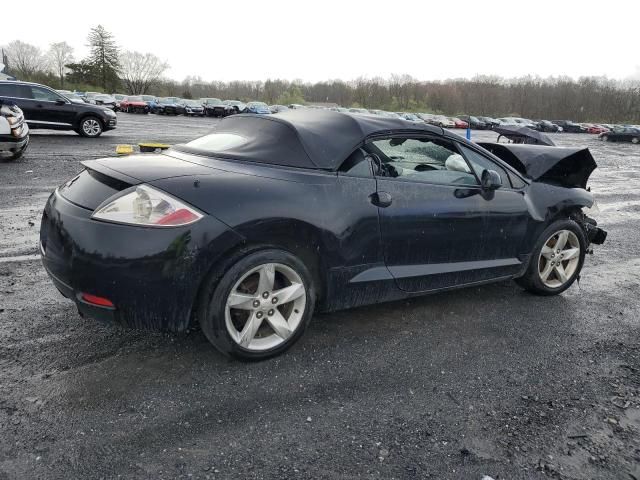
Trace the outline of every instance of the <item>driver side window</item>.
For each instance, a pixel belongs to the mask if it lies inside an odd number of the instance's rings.
[[[40,87],[31,86],[31,98],[35,100],[54,102],[63,98],[51,91]]]
[[[377,171],[378,176],[392,177],[401,180],[436,184],[457,185],[478,185],[478,180],[472,169],[453,144],[445,139],[435,138],[418,138],[393,137],[385,139],[372,141],[364,147],[366,151],[380,159]]]

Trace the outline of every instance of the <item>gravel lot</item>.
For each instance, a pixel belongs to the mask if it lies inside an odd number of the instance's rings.
[[[640,145],[600,143],[591,135],[552,134],[559,145],[589,145],[599,166],[590,184],[599,204],[598,220],[609,233],[608,241],[587,259],[581,281],[560,297],[542,298],[526,294],[510,282],[318,316],[301,341],[282,357],[254,365],[231,361],[216,353],[199,331],[173,335],[119,329],[80,319],[72,305],[55,290],[36,256],[40,213],[50,192],[81,169],[81,160],[113,155],[116,144],[144,141],[183,142],[207,132],[216,120],[120,114],[118,128],[96,140],[80,138],[75,133],[34,131],[28,152],[18,163],[0,163],[0,479],[186,478],[275,479],[285,478],[474,479],[589,478],[640,479]],[[474,133],[474,139],[495,139],[493,132]]]

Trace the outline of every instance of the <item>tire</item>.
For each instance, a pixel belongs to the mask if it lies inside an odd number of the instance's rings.
[[[302,336],[313,314],[316,296],[316,292],[312,277],[307,268],[297,257],[286,251],[275,249],[264,249],[230,260],[228,269],[212,273],[206,281],[198,300],[197,316],[204,334],[214,347],[227,356],[246,361],[259,361],[281,354],[290,347]],[[236,302],[237,307],[228,307],[228,301]],[[286,291],[287,301],[282,300]],[[276,328],[281,332],[276,334]]]
[[[607,142],[609,139],[610,138],[606,135],[605,135],[601,137],[602,139],[602,141]]]
[[[636,137],[633,137],[631,140],[631,141],[633,144],[637,144],[640,143],[640,138]]]
[[[88,116],[81,119],[77,132],[82,136],[90,138],[97,138],[102,134],[103,130],[103,126],[101,120],[96,117],[92,116]]]
[[[565,219],[554,222],[544,230],[534,247],[526,272],[523,276],[515,279],[516,283],[526,290],[537,295],[549,296],[559,294],[568,289],[579,276],[582,269],[587,248],[587,241],[581,227],[574,220]],[[560,253],[555,249],[560,238],[560,234],[566,235],[565,243],[559,247]],[[561,255],[560,266],[566,278],[559,276],[560,268],[551,265],[558,263],[557,255]],[[546,253],[542,251],[545,246]],[[546,273],[547,279],[543,280]]]

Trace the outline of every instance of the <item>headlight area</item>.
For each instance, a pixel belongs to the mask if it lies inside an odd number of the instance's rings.
[[[583,207],[578,218],[578,220],[581,224],[590,243],[598,245],[603,244],[607,237],[607,232],[598,226],[597,221],[592,217],[600,212],[596,201],[594,197],[594,201],[591,207]]]
[[[161,228],[185,226],[196,222],[204,216],[201,212],[170,195],[148,185],[142,184],[122,192],[115,198],[109,199],[97,208],[91,216],[92,219],[114,223]]]

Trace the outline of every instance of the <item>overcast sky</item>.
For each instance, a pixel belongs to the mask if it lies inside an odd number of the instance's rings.
[[[640,12],[640,1],[596,2],[561,0],[449,1],[353,0],[287,1],[283,0],[189,1],[174,3],[161,1],[119,0],[94,4],[84,1],[30,0],[27,11],[0,20],[0,46],[17,38],[45,49],[50,42],[66,41],[75,48],[76,59],[87,53],[86,39],[89,28],[100,23],[113,34],[122,49],[152,52],[171,64],[167,76],[179,80],[189,75],[199,75],[205,80],[263,80],[269,78],[298,79],[314,81],[340,78],[350,80],[362,75],[367,77],[407,73],[421,80],[469,77],[479,74],[492,74],[509,77],[531,74],[546,76],[604,75],[614,78],[626,78],[640,73],[640,58],[637,53]]]

